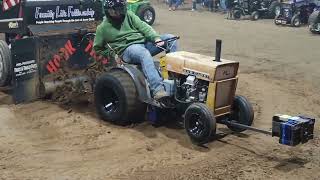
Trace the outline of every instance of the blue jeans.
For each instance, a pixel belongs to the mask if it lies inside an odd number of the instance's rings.
[[[182,4],[182,0],[169,0],[169,7],[173,7],[172,6],[174,3],[175,1],[175,6],[174,7],[176,8],[180,5]]]
[[[151,42],[148,42],[144,44],[134,44],[129,46],[125,49],[123,53],[122,58],[126,63],[137,64],[141,64],[142,68],[142,70],[149,83],[150,88],[153,94],[154,94],[159,91],[164,89],[163,82],[162,84],[163,79],[160,75],[154,63],[152,55],[153,56],[154,56],[158,54],[163,51],[163,50],[157,47]],[[174,53],[177,49],[177,42],[175,41],[171,41],[168,45],[173,48],[169,51]],[[160,37],[163,41],[174,36],[170,34],[165,34]]]

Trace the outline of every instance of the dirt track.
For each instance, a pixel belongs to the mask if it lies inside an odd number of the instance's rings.
[[[320,179],[320,139],[318,138],[302,146],[292,148],[278,144],[277,139],[248,131],[242,134],[233,134],[224,127],[219,125],[217,139],[209,144],[207,148],[202,148],[192,145],[184,131],[171,123],[163,127],[156,128],[151,126],[146,122],[133,127],[120,127],[99,121],[95,114],[92,105],[74,105],[71,110],[60,107],[54,104],[40,101],[24,105],[13,105],[8,95],[0,92],[0,179],[117,179],[271,179]],[[246,21],[232,21],[224,19],[224,15],[218,13],[202,12],[192,12],[188,10],[168,11],[166,5],[155,3],[157,18],[154,28],[161,33],[172,33],[182,36],[179,45],[183,50],[210,55],[214,55],[215,45],[215,39],[219,38],[223,40],[222,58],[240,60],[240,79],[238,93],[247,96],[254,106],[255,112],[255,122],[254,126],[267,129],[271,127],[271,119],[274,113],[284,113],[293,115],[301,113],[320,119],[320,77],[319,62],[320,52],[315,48],[319,46],[320,36],[311,35],[305,27],[298,28],[278,27],[273,24],[272,20]],[[318,137],[320,130],[320,124],[316,122],[315,132]]]

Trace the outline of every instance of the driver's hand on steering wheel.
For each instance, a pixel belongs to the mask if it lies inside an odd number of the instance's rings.
[[[155,42],[157,46],[161,46],[161,47],[165,45],[165,42],[163,41],[159,38],[155,40]]]

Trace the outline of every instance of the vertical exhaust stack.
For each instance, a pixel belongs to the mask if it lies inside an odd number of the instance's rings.
[[[220,62],[221,62],[221,58],[220,60],[221,54],[221,48],[222,40],[218,39],[216,41],[216,46],[215,57],[215,61]]]

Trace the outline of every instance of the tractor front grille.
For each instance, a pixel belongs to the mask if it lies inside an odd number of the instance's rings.
[[[218,81],[216,85],[216,90],[215,105],[215,109],[224,108],[222,107],[230,106],[232,103],[235,93],[237,82],[237,78],[233,78],[231,79],[224,80],[222,81]]]

